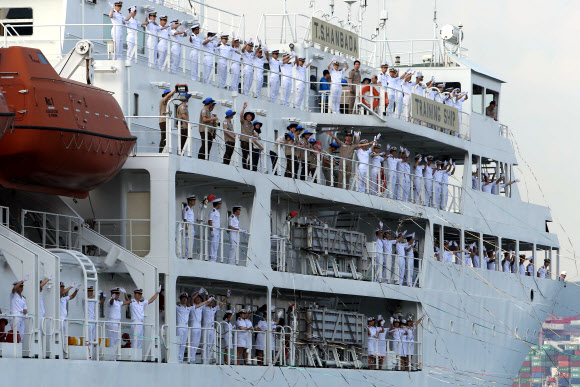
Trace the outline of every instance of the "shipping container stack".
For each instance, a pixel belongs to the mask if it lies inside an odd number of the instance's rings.
[[[552,318],[545,321],[539,336],[539,345],[532,345],[512,386],[513,387],[580,387],[580,316],[562,318]]]

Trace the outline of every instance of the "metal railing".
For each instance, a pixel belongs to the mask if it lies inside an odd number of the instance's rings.
[[[382,283],[402,285],[414,287],[421,287],[422,265],[422,259],[418,258],[374,251],[368,251],[371,260],[370,265],[366,271],[366,276],[369,280]]]
[[[369,368],[377,370],[404,371],[420,371],[422,368],[422,343],[418,341],[384,339],[374,338],[368,338],[367,347],[367,364]],[[385,326],[384,330],[389,330]]]
[[[509,128],[507,125],[499,123],[499,135],[502,137],[509,138]]]
[[[143,257],[149,253],[151,240],[150,235],[150,219],[95,219],[90,222],[92,222],[91,228],[108,239],[133,253],[138,256]],[[97,255],[105,255],[107,254],[99,249]]]
[[[0,314],[0,325],[5,323],[3,332],[0,332],[0,358],[15,358],[30,357],[33,355],[32,348],[32,341],[34,322],[34,316],[28,315],[22,315],[7,313]]]
[[[180,221],[176,223],[176,234],[177,238],[176,249],[176,254],[178,258],[187,259],[195,259],[241,266],[247,266],[248,243],[250,234],[245,231],[239,231],[196,223],[192,223]]]
[[[82,218],[78,217],[45,212],[26,210],[22,210],[21,215],[21,234],[44,248],[61,248],[71,250],[81,251],[81,238],[82,226],[84,222]]]
[[[288,241],[286,238],[277,236],[270,236],[271,244],[271,264],[272,268],[276,271],[286,271],[286,256],[288,249]]]

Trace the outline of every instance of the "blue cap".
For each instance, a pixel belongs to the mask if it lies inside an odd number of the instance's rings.
[[[163,94],[167,94],[171,92],[171,89],[165,89],[163,92]]]
[[[253,120],[253,125],[259,124],[260,125],[264,125],[262,123],[257,120],[255,120],[254,122]]]
[[[181,95],[186,97],[186,99],[189,99],[192,95],[193,94],[186,93],[182,93]]]
[[[289,132],[289,133],[284,134],[287,135],[293,140],[294,140],[294,134]]]
[[[230,109],[231,110],[227,110],[225,113],[225,116],[228,117],[232,116],[236,114],[236,112]]]
[[[305,130],[302,134],[302,135],[313,134],[313,133],[308,130]]]
[[[300,125],[297,125],[296,128],[296,130],[301,130],[304,128]]]
[[[309,143],[316,143],[316,139],[315,138],[311,138],[307,141],[309,141]]]
[[[211,97],[207,97],[209,98],[206,98],[203,102],[204,105],[213,104],[215,104],[215,99],[214,101]]]
[[[340,148],[338,147],[340,147],[338,143],[336,142],[332,142],[331,144],[330,142],[330,147]]]

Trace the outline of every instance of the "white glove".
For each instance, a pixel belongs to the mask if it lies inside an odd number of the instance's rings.
[[[448,161],[445,161],[444,164],[445,167],[448,166]]]
[[[207,292],[205,288],[203,288],[203,287],[199,289],[198,294],[205,294]]]
[[[435,81],[435,77],[433,75],[431,78],[431,82],[434,82]]]
[[[313,60],[314,59],[310,59],[308,63],[309,64],[311,64]]]
[[[360,136],[361,132],[359,131],[360,132],[355,132],[354,135],[354,137],[358,139],[359,137],[360,139]]]
[[[228,299],[231,295],[231,290],[228,289],[227,292],[227,294],[226,292]]]
[[[264,52],[268,53],[270,51],[268,49],[265,45],[262,47]]]
[[[380,321],[380,326],[383,327],[384,327],[385,321],[383,320]]]
[[[48,278],[49,281],[52,281],[53,277],[51,274]]]
[[[30,276],[29,274],[26,274],[23,279],[22,281],[25,282],[29,280]]]
[[[404,149],[401,145],[399,148],[400,152],[403,152],[404,150]]]
[[[380,139],[381,135],[381,133],[380,133],[378,134],[377,134],[376,138],[377,140]]]
[[[100,297],[104,296],[104,293],[101,289],[98,293],[98,294]]]
[[[519,183],[520,181],[520,179],[515,179],[514,181],[515,183]]]
[[[503,179],[505,178],[505,174],[503,172],[501,175],[500,173],[500,178]]]
[[[160,293],[162,289],[162,287],[163,286],[159,285],[157,293]]]
[[[119,291],[122,293],[126,294],[126,290],[123,288],[119,288]]]
[[[115,6],[113,2],[108,2],[108,3],[111,7],[112,8],[114,9]]]
[[[71,288],[76,286],[76,282],[74,282],[71,284]]]
[[[82,286],[83,285],[79,283],[75,288],[75,291],[79,291]]]
[[[391,324],[393,324],[394,320],[394,317],[391,316],[390,319]]]
[[[277,313],[278,318],[282,318],[284,312],[281,310]]]
[[[378,319],[377,317],[378,320],[382,320],[382,315],[378,315]]]
[[[455,169],[455,167],[456,165],[454,161],[453,164],[452,164]]]
[[[383,227],[383,223],[381,220],[379,223],[379,228],[382,229]]]
[[[262,44],[261,39],[259,38],[257,39],[258,41],[259,46],[263,45]]]
[[[208,302],[210,302],[214,300],[216,298],[214,297],[210,297],[208,300]]]

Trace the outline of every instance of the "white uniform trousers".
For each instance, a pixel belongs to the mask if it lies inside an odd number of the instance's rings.
[[[178,362],[182,362],[184,358],[184,354],[187,341],[187,334],[188,330],[187,327],[177,327],[177,332],[176,332],[179,339],[179,345]]]
[[[189,357],[190,361],[190,363],[195,363],[196,359],[196,355],[200,345],[202,331],[200,325],[191,328],[190,331],[190,346],[188,352],[190,353]]]
[[[190,258],[189,251],[190,246],[191,246],[192,256],[194,251],[195,235],[194,225],[189,223],[188,228],[188,229],[184,230],[185,234],[185,258]],[[190,240],[190,232],[191,234],[191,243]]]
[[[137,53],[136,49],[137,45],[137,39],[136,32],[130,31],[128,31],[127,38],[127,50],[126,57],[129,62],[133,61],[133,63],[137,63]]]
[[[222,89],[226,89],[227,73],[227,59],[223,58],[219,58],[218,61],[217,65],[218,79],[218,87]]]
[[[382,252],[377,252],[376,256],[375,269],[375,276],[377,281],[381,283],[382,277],[382,270],[384,263],[384,256]]]
[[[387,169],[387,191],[386,196],[387,196],[392,199],[396,198],[397,183],[396,185],[397,179],[397,172],[389,169]]]
[[[131,347],[140,349],[142,346],[144,330],[144,326],[142,325],[143,321],[131,321],[134,323],[141,323],[139,324],[131,325],[132,329],[132,343],[135,343],[135,345]]]
[[[111,348],[115,348],[120,339],[121,336],[120,331],[121,328],[120,323],[112,322],[107,322],[106,325],[107,338],[109,339],[109,347]]]
[[[392,276],[395,264],[394,257],[393,255],[384,253],[383,256],[382,280],[382,283],[387,283]]]
[[[420,204],[421,204],[421,193],[422,179],[419,177],[414,177],[413,180],[414,185],[413,190],[414,192],[413,203]]]
[[[340,105],[342,94],[342,85],[338,84],[331,84],[331,88],[330,92],[331,96],[331,112],[335,114],[340,114]]]
[[[66,333],[67,327],[66,318],[62,318],[64,319],[61,319],[61,332],[62,340],[64,340]],[[25,320],[21,319],[21,322],[18,323],[18,330],[19,332],[23,332],[24,330],[24,321]],[[20,326],[22,323],[22,328],[20,328]]]
[[[171,65],[170,70],[172,74],[177,74],[180,65],[181,57],[181,51],[182,53],[181,45],[177,43],[173,43],[171,49]]]
[[[256,85],[256,98],[258,98],[258,100],[261,96],[261,92],[263,85],[263,75],[264,71],[261,69],[256,69],[255,74],[256,81],[255,79]]]
[[[367,170],[369,165],[365,164],[360,164],[358,167],[358,192],[365,192],[368,178]]]
[[[378,167],[372,167],[371,172],[371,179],[370,183],[371,187],[370,189],[370,193],[374,195],[378,195],[379,193],[378,176],[379,178],[380,168]]]
[[[206,84],[210,81],[213,70],[213,63],[214,59],[212,54],[206,53],[205,55],[204,53],[203,64],[203,74],[202,83]]]
[[[253,74],[253,69],[250,65],[245,65],[244,68],[243,89],[243,94],[248,96],[253,82],[254,72]]]
[[[199,57],[199,51],[195,49],[192,49],[189,56],[190,64],[191,68],[190,69],[191,79],[194,81],[198,81],[199,77],[198,78]]]
[[[155,66],[157,58],[157,51],[158,41],[157,37],[153,36],[149,36],[147,41],[148,55],[148,64],[150,68],[155,68]]]
[[[118,60],[122,59],[123,39],[123,30],[121,26],[119,25],[114,25],[111,29],[111,36],[113,40],[114,44],[114,57],[113,55],[114,60]]]
[[[297,81],[296,87],[295,104],[295,108],[300,109],[301,109],[305,94],[306,90],[306,83],[303,81]]]
[[[161,39],[158,44],[157,51],[158,49],[157,69],[161,70],[163,67],[165,63],[165,61],[167,57],[168,48],[168,44],[167,40]]]
[[[402,256],[398,256],[398,267],[399,285],[403,285],[403,284],[405,277],[405,273],[406,257]]]
[[[442,187],[440,182],[434,182],[434,196],[432,204],[432,207],[437,208],[440,206],[441,198]]]
[[[239,89],[240,76],[241,72],[241,67],[239,62],[235,62],[231,64],[230,69],[230,91],[236,91],[236,93]]]
[[[211,360],[213,355],[213,345],[215,337],[215,330],[210,327],[212,326],[203,326],[204,330],[203,331],[204,341],[203,341],[205,349],[204,352],[204,359],[206,359],[208,364]]]
[[[406,278],[407,286],[412,286],[413,272],[414,267],[414,263],[412,257],[406,257]]]
[[[448,191],[448,184],[441,183],[441,195],[440,204],[439,208],[442,210],[445,210],[447,206],[449,192]]]
[[[22,317],[11,317],[10,319],[9,317],[11,329],[14,331],[14,324],[16,325],[16,329],[17,333],[23,334],[24,333],[25,325],[25,319]],[[64,337],[64,332],[63,335]]]
[[[397,116],[398,118],[402,118],[404,116],[402,116],[404,104],[404,99],[403,92],[399,91],[397,91]]]
[[[282,104],[285,106],[289,106],[289,101],[292,89],[292,79],[287,77],[283,77],[282,90]]]
[[[230,250],[228,256],[228,264],[236,264],[237,253],[239,241],[239,232],[237,231],[231,231],[229,232],[230,242]]]
[[[395,90],[391,89],[388,89],[387,94],[388,100],[389,102],[387,111],[389,116],[393,116],[394,110],[394,106],[396,102],[396,95]]]
[[[399,200],[408,201],[410,189],[410,176],[399,172],[398,180],[398,184],[399,186],[397,190],[397,200]]]
[[[410,109],[411,107],[411,95],[407,94],[405,94],[403,98],[403,119],[407,121],[410,121],[410,117],[411,113]]]
[[[89,343],[93,343],[96,339],[96,323],[89,323],[88,328],[88,341]]]
[[[280,78],[279,74],[273,73],[269,75],[270,91],[270,102],[276,102],[279,94],[280,86]]]
[[[216,229],[214,229],[211,233],[209,259],[210,262],[216,262],[217,260],[217,256],[219,247],[220,239],[220,230]]]
[[[432,206],[433,186],[433,180],[431,179],[426,178],[424,182],[425,188],[425,205],[430,207]]]

